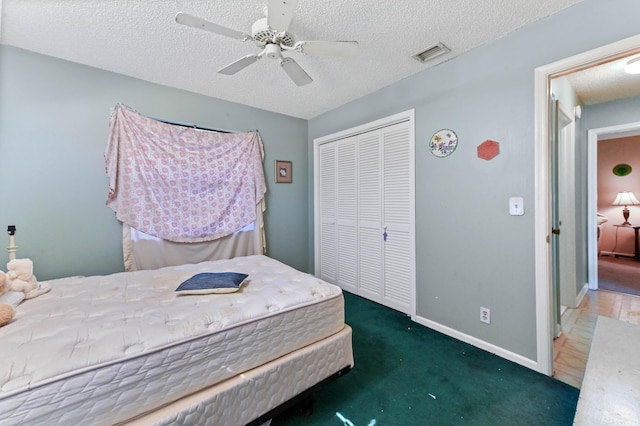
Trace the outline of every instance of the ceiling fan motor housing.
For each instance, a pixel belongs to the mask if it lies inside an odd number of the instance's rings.
[[[253,40],[258,47],[263,48],[268,44],[277,44],[289,47],[293,47],[295,43],[294,37],[289,32],[279,33],[270,28],[267,21],[267,18],[263,18],[256,21],[252,26],[251,36]]]

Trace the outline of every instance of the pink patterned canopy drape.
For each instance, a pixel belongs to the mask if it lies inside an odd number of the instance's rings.
[[[109,192],[107,203],[119,220],[145,233],[173,242],[198,242],[214,240],[229,235],[256,220],[256,206],[262,199],[266,191],[262,161],[262,143],[258,132],[226,133],[202,130],[169,124],[143,116],[122,104],[114,108],[110,121],[110,134],[105,154],[106,170],[109,181]]]

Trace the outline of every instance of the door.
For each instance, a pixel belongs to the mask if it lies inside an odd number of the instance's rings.
[[[559,254],[560,304],[569,308],[575,308],[580,285],[577,280],[576,219],[575,170],[575,123],[573,111],[569,110],[559,101],[558,108],[558,133],[557,137],[558,143],[558,212],[559,226],[562,231],[558,237],[560,249]]]
[[[371,129],[352,131],[344,137],[330,137],[328,141],[315,141],[316,169],[315,185],[316,191],[316,275],[353,293],[411,315],[415,313],[415,233],[414,132],[413,111],[408,117],[396,117],[388,123],[373,124]]]
[[[383,191],[384,197],[383,214],[384,292],[385,304],[403,312],[409,312],[412,295],[412,261],[413,257],[411,240],[412,230],[413,195],[411,181],[411,148],[408,126],[405,123],[382,129],[383,172]]]
[[[574,123],[571,113],[557,100],[552,95],[550,108],[551,162],[551,205],[552,245],[551,249],[552,261],[552,286],[554,337],[558,337],[562,332],[561,322],[562,306],[575,308],[577,290],[576,273],[575,218],[575,152]]]
[[[383,265],[382,240],[383,236],[382,221],[382,211],[381,207],[383,202],[381,165],[382,161],[380,131],[374,131],[358,136],[358,197],[359,201],[358,218],[358,250],[360,254],[360,260],[358,267],[360,279],[357,294],[374,301],[383,304]]]
[[[318,217],[320,222],[318,239],[320,240],[319,249],[319,269],[316,273],[320,278],[331,283],[337,284],[337,246],[336,242],[337,230],[336,161],[336,144],[327,144],[319,147],[319,174],[318,179],[320,183],[318,188],[319,202],[319,212]]]
[[[551,95],[550,102],[550,156],[551,178],[551,224],[552,228],[551,237],[551,257],[552,267],[551,271],[552,287],[552,299],[553,337],[555,338],[559,336],[561,332],[561,314],[560,291],[560,253],[559,236],[561,232],[559,214],[558,190],[559,184],[559,176],[558,169],[559,165],[558,132],[558,108],[559,102]]]
[[[358,294],[369,299],[406,313],[411,313],[414,294],[414,244],[412,238],[414,202],[412,155],[413,149],[409,132],[409,123],[403,122],[358,136],[358,233],[359,275]]]
[[[350,292],[357,292],[358,276],[358,270],[353,266],[358,264],[359,254],[355,243],[357,236],[357,212],[358,208],[357,185],[357,137],[351,137],[337,142],[336,176],[337,214],[337,277],[336,284]]]

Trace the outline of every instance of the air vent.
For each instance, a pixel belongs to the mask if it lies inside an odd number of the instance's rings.
[[[436,57],[450,52],[450,49],[443,44],[444,43],[439,42],[429,47],[424,51],[412,56],[412,57],[421,62],[426,62],[435,58]]]

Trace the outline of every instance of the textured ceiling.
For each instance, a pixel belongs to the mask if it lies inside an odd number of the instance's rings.
[[[615,100],[630,97],[640,96],[640,74],[632,75],[624,73],[624,67],[629,60],[637,57],[640,55],[633,55],[626,58],[610,62],[567,75],[567,78],[582,103],[586,105],[591,105]]]
[[[255,45],[177,24],[174,20],[176,12],[182,11],[238,31],[249,33],[253,22],[263,16],[264,0],[188,0],[180,1],[106,0],[0,0],[1,9],[0,42],[9,45],[161,84],[301,118],[309,119],[506,34],[581,1],[577,0],[426,0],[382,1],[378,0],[328,1],[299,0],[289,32],[298,40],[358,40],[361,46],[356,57],[312,57],[293,52],[287,55],[293,57],[315,81],[304,87],[295,86],[275,61],[265,58],[233,76],[217,74],[217,70],[245,55],[258,52]],[[411,57],[437,42],[443,42],[452,51],[424,65]]]

